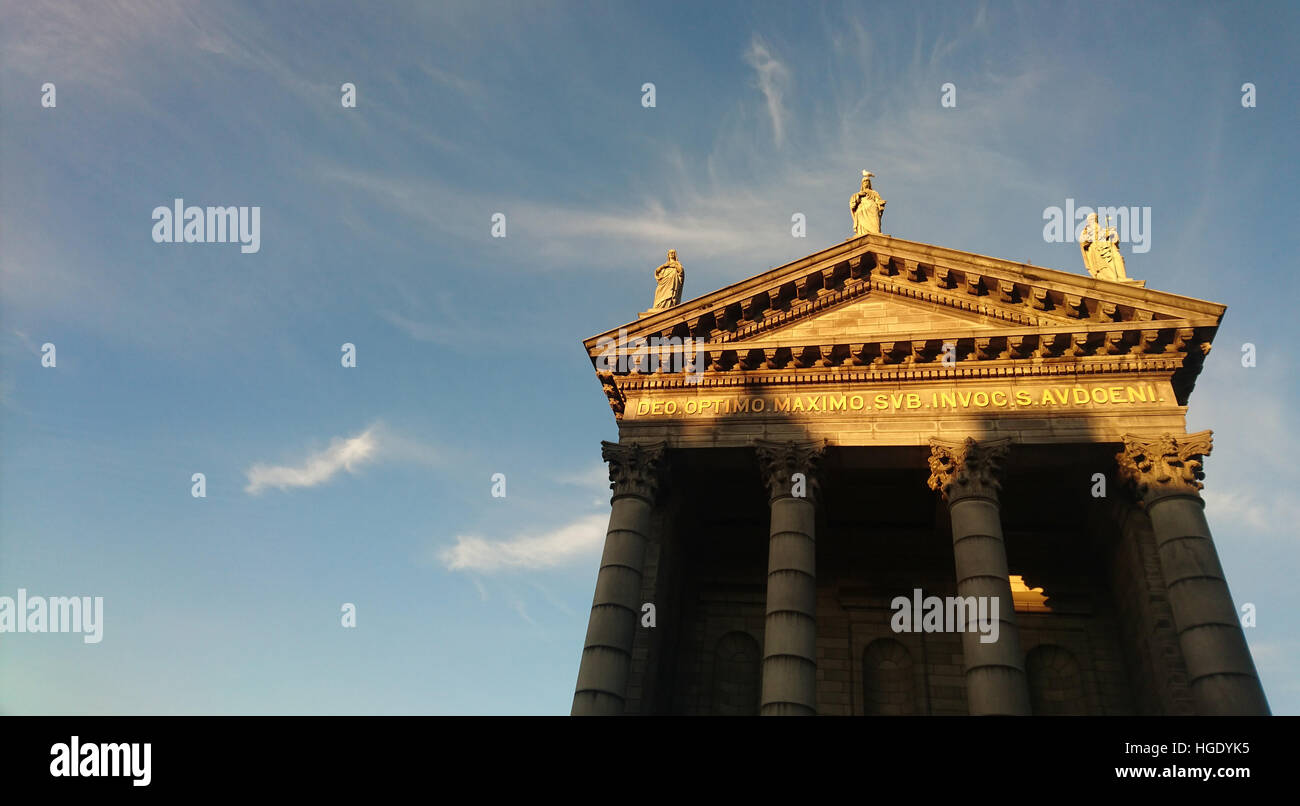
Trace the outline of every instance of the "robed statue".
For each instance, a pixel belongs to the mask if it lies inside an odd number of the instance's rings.
[[[1085,266],[1092,277],[1115,282],[1134,283],[1127,275],[1124,260],[1118,246],[1119,237],[1115,228],[1109,225],[1109,218],[1106,227],[1101,227],[1096,213],[1090,213],[1079,237],[1079,245]]]
[[[669,250],[667,254],[667,261],[655,270],[655,276],[657,283],[652,310],[669,308],[680,304],[684,280],[684,270],[682,265],[677,259],[677,254],[675,250]]]
[[[872,187],[871,178],[874,174],[868,171],[863,170],[860,190],[851,197],[850,204],[850,209],[853,226],[854,238],[870,233],[881,233],[881,221],[886,201]]]

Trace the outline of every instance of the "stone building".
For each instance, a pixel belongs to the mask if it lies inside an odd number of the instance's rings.
[[[1269,710],[1203,513],[1201,461],[1211,452],[1210,432],[1186,433],[1187,404],[1225,307],[1173,294],[869,233],[687,302],[663,308],[584,342],[618,423],[619,442],[603,444],[613,492],[610,520],[574,699],[573,714],[1266,714]],[[979,603],[990,615],[980,630],[949,617]]]

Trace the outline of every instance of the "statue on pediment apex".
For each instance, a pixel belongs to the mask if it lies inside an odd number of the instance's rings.
[[[850,209],[853,226],[854,238],[870,233],[881,233],[881,222],[886,201],[872,188],[871,177],[875,175],[863,169],[860,190],[850,198]]]

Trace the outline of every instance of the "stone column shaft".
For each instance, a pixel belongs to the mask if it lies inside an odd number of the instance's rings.
[[[1117,456],[1121,478],[1134,483],[1152,523],[1162,572],[1197,712],[1209,715],[1266,715],[1270,713],[1203,511],[1201,459],[1212,450],[1212,434],[1209,430],[1189,435],[1164,435],[1153,439],[1124,435],[1125,451]]]
[[[815,537],[817,480],[813,474],[823,452],[824,444],[788,444],[759,443],[758,456],[771,497],[766,614],[760,715],[816,715],[816,556]]]
[[[998,602],[998,640],[985,643],[980,639],[987,636],[967,625],[962,638],[968,708],[971,715],[1030,715],[1031,709],[1023,653],[1019,639],[1000,518],[998,472],[1009,446],[1009,440],[979,443],[970,438],[958,445],[931,439],[930,486],[942,493],[948,503],[951,521],[958,597],[987,597]]]
[[[577,683],[572,715],[615,715],[624,713],[633,644],[640,615],[642,578],[645,552],[664,450],[664,443],[623,445],[604,442],[602,453],[610,468],[612,507]]]

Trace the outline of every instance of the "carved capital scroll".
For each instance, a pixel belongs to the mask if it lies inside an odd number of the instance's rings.
[[[931,438],[930,442],[931,452],[929,463],[931,474],[928,480],[930,488],[939,492],[948,502],[967,497],[981,497],[996,500],[998,496],[1002,466],[1010,447],[1010,438],[979,442],[970,437],[959,443]]]
[[[612,499],[629,494],[653,501],[658,490],[662,474],[666,443],[662,442],[644,443],[612,443],[602,440],[602,457],[608,464]]]
[[[761,474],[773,500],[784,497],[800,497],[815,501],[819,488],[818,468],[825,452],[825,442],[779,442],[757,441],[756,448]],[[802,474],[803,480],[801,485],[795,474]]]
[[[1203,487],[1202,458],[1210,454],[1212,447],[1212,430],[1205,430],[1194,434],[1178,435],[1168,433],[1152,438],[1123,434],[1124,451],[1116,455],[1120,479],[1133,485],[1140,497],[1147,500],[1171,494],[1185,494],[1196,495]]]

